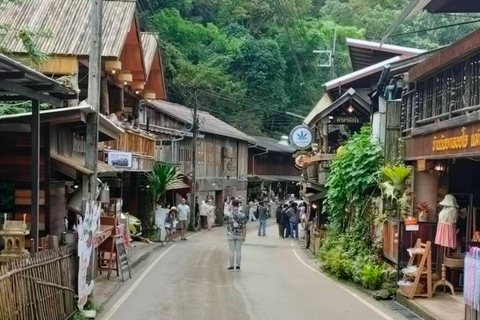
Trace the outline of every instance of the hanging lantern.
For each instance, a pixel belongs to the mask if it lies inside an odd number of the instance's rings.
[[[132,83],[133,79],[133,77],[129,70],[123,70],[123,72],[122,70],[118,76],[118,82],[122,83],[124,85],[129,85]]]
[[[154,91],[152,90],[145,90],[143,94],[143,98],[146,100],[154,100],[156,99],[156,95]]]
[[[130,87],[131,87],[131,89],[135,91],[136,94],[140,94],[143,91],[145,83],[141,81],[133,81]]]
[[[112,73],[110,74],[115,74],[119,72],[120,71],[122,66],[121,61],[105,61],[105,69],[106,71]]]

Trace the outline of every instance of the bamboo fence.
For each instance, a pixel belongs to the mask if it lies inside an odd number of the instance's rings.
[[[75,256],[72,248],[64,247],[54,250],[46,250],[20,259],[14,260],[0,267],[0,320],[63,320],[70,316],[76,309],[76,304],[74,299],[76,284]]]

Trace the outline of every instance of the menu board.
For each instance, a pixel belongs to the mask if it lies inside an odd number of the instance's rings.
[[[115,242],[117,257],[117,262],[121,270],[122,276],[122,280],[125,281],[125,275],[128,275],[128,278],[131,278],[130,262],[126,250],[123,235],[119,234],[121,235],[116,235]]]

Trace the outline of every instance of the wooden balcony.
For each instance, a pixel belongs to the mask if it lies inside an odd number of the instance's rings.
[[[402,129],[405,134],[409,135],[418,128],[430,129],[434,131],[436,126],[445,121],[462,116],[475,111],[480,110],[480,53],[478,53],[458,62],[454,63],[423,80],[417,82],[414,88],[406,89],[402,95]],[[428,130],[422,130],[423,133]]]
[[[120,134],[118,139],[109,141],[104,144],[106,148],[118,151],[129,152],[139,155],[153,157],[155,156],[155,147],[156,139],[153,137],[141,132],[125,131],[125,133]]]
[[[106,153],[115,151],[128,152],[132,153],[132,166],[125,170],[136,171],[151,171],[155,163],[156,139],[145,132],[139,132],[128,130],[124,133],[120,134],[117,140],[113,140],[105,142],[104,147],[104,152]]]

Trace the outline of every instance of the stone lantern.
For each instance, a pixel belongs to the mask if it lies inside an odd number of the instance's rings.
[[[0,235],[4,238],[5,248],[0,254],[0,261],[5,263],[15,259],[30,254],[25,248],[25,236],[30,233],[25,222],[25,217],[23,221],[5,221],[2,231],[0,231]]]

